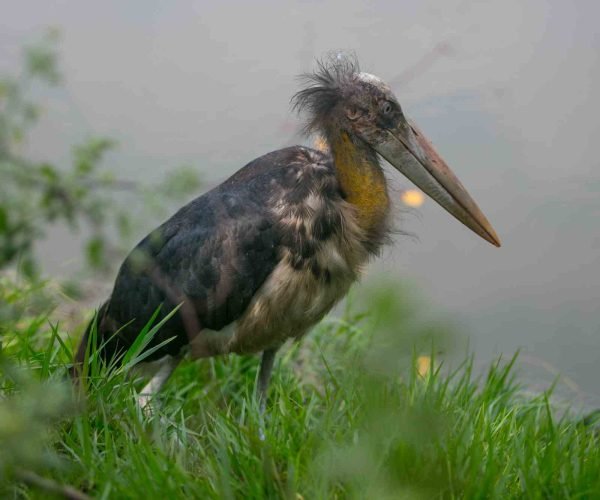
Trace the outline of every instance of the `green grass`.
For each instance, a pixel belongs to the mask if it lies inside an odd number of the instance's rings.
[[[437,368],[422,376],[417,371],[416,355],[437,352],[441,345],[450,346],[454,337],[409,299],[387,292],[373,292],[371,300],[350,309],[370,311],[360,315],[346,314],[344,320],[328,319],[301,342],[285,349],[278,358],[270,393],[264,442],[259,439],[260,418],[253,396],[258,358],[234,356],[181,364],[156,403],[153,417],[144,417],[135,404],[134,391],[143,381],[127,379],[123,369],[108,373],[94,362],[84,398],[73,400],[70,386],[63,383],[64,365],[72,354],[59,329],[37,316],[15,322],[3,337],[0,412],[0,476],[2,497],[48,498],[50,486],[67,485],[96,498],[307,498],[600,498],[600,439],[594,430],[567,415],[556,417],[548,395],[524,396],[512,375],[513,360],[493,364],[481,378],[474,376],[471,358],[455,369]],[[54,482],[44,485],[40,477]]]

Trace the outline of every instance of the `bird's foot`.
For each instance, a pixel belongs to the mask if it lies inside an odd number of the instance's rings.
[[[137,400],[137,404],[140,409],[143,416],[147,419],[151,419],[154,414],[154,410],[152,404],[152,394],[142,394],[144,393],[138,395]]]

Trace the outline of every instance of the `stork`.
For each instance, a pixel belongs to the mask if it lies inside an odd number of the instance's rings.
[[[289,339],[300,339],[344,297],[371,257],[378,254],[390,230],[390,200],[381,158],[388,162],[467,227],[495,246],[500,246],[499,238],[478,206],[416,125],[407,119],[389,86],[376,76],[361,72],[354,57],[338,56],[319,62],[315,72],[304,76],[304,86],[293,98],[294,108],[306,114],[306,133],[318,133],[328,143],[326,152],[298,145],[277,150],[251,161],[224,182],[186,205],[140,242],[121,265],[111,295],[97,312],[96,348],[105,361],[122,356],[158,309],[157,322],[179,305],[148,345],[147,350],[165,343],[146,360],[161,360],[150,382],[141,390],[138,402],[143,406],[159,391],[184,355],[197,359],[232,353],[241,354],[262,353],[256,391],[262,412],[276,352]],[[74,373],[78,372],[84,359],[92,325],[84,335],[75,358]]]

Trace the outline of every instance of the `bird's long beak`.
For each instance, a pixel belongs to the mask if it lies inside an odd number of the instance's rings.
[[[472,198],[448,166],[435,150],[432,145],[411,120],[404,122],[395,129],[387,132],[387,138],[382,142],[374,146],[376,151],[417,186],[457,219],[483,238],[497,247],[501,246],[500,240],[489,222]]]

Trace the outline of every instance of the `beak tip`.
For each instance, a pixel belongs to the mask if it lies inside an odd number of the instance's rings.
[[[494,230],[490,228],[492,230],[487,230],[486,233],[486,240],[499,249],[502,245],[500,239]]]

